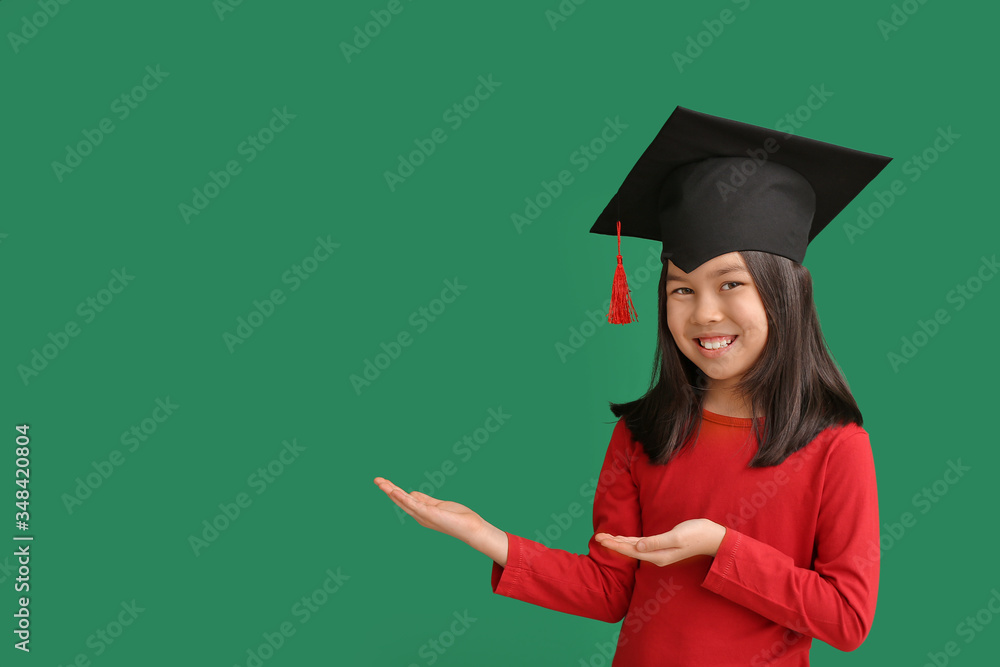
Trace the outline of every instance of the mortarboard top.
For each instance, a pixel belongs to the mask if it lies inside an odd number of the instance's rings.
[[[890,158],[702,113],[678,106],[641,156],[590,231],[597,234],[622,235],[663,241],[662,262],[670,260],[686,273],[717,256],[739,250],[758,250],[780,255],[801,263],[808,245],[889,162]],[[621,262],[619,237],[619,253],[609,322],[629,323],[632,310]]]

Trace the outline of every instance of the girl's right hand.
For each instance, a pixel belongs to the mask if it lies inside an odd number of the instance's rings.
[[[394,502],[416,520],[421,525],[454,537],[485,553],[502,564],[506,562],[507,546],[506,534],[487,522],[478,514],[462,504],[450,501],[439,500],[417,491],[407,493],[387,479],[377,476],[374,481]]]

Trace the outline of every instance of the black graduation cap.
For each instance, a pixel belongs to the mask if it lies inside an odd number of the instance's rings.
[[[703,113],[677,106],[590,230],[599,234],[619,235],[619,250],[609,322],[628,323],[634,316],[620,256],[620,235],[663,241],[661,262],[671,261],[686,273],[717,256],[739,250],[758,250],[780,255],[801,263],[808,245],[892,159]]]

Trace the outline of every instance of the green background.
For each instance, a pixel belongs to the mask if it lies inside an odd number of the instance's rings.
[[[577,501],[587,508],[552,544],[582,554],[591,533],[589,501],[579,491],[599,470],[615,420],[606,403],[634,399],[647,388],[655,334],[656,280],[633,277],[658,244],[625,237],[621,248],[640,321],[627,327],[599,326],[572,355],[555,351],[610,297],[615,238],[588,234],[589,227],[676,105],[772,128],[825,86],[827,101],[803,114],[798,134],[896,158],[811,246],[807,255],[824,333],[860,404],[874,446],[884,530],[909,510],[917,521],[883,550],[879,604],[871,635],[853,654],[814,641],[814,665],[921,665],[952,640],[961,648],[951,665],[989,665],[1000,649],[1000,618],[966,642],[955,626],[984,607],[1000,581],[996,552],[997,455],[994,341],[1000,281],[987,282],[960,307],[946,297],[1000,249],[995,215],[994,5],[914,1],[900,29],[882,35],[894,5],[868,2],[563,3],[566,21],[550,21],[558,2],[408,2],[389,15],[386,2],[244,2],[223,12],[210,1],[159,4],[58,2],[0,1],[3,201],[0,248],[4,327],[2,401],[7,530],[13,537],[14,426],[31,426],[31,654],[13,649],[13,540],[0,553],[5,664],[69,665],[81,654],[94,665],[239,665],[285,622],[296,628],[265,665],[600,665],[596,644],[612,640],[619,626],[554,612],[491,593],[491,560],[460,542],[403,519],[371,478],[383,475],[409,490],[437,479],[433,495],[465,504],[505,530],[531,538]],[[520,232],[510,219],[566,168],[575,180]],[[404,181],[390,188],[384,175],[439,127],[447,138]],[[843,228],[899,178],[907,188],[863,234],[850,238]],[[949,318],[908,362],[894,369],[887,359],[942,308]],[[972,468],[924,514],[912,499],[942,477],[950,459]],[[71,172],[57,176],[54,166],[106,117],[115,126]],[[224,338],[277,288],[285,299],[244,341],[228,346]],[[241,171],[187,222],[180,210],[232,159]],[[196,554],[190,540],[243,492],[252,502]],[[599,135],[607,117],[628,125],[582,172],[571,156]],[[476,452],[461,457],[452,445],[484,426],[491,408],[511,416]],[[350,380],[404,332],[411,339],[373,381],[357,390]],[[238,147],[270,123],[275,108],[295,116],[252,159]],[[476,91],[481,76],[499,84],[457,128],[443,114]],[[134,451],[120,440],[168,399],[177,406]],[[147,66],[168,74],[123,119],[114,102],[143,82]],[[35,375],[21,371],[71,321],[80,329]],[[67,497],[118,450],[120,463],[85,499],[67,506]],[[328,571],[341,574],[341,586],[304,620],[295,605],[322,587]],[[438,298],[450,279],[466,288],[426,325],[410,318]],[[300,283],[284,279],[318,248],[318,238],[339,246]],[[476,619],[443,654],[426,649],[463,612]],[[392,19],[349,58],[343,51],[374,13]],[[133,600],[143,611],[108,645],[97,638]],[[914,181],[903,166],[928,149],[936,161]],[[673,58],[700,35],[705,47],[680,69]],[[135,278],[116,294],[102,291],[122,268]],[[287,440],[304,448],[290,464],[274,464]],[[949,128],[960,138],[935,157],[934,139]],[[78,304],[114,296],[89,322]],[[726,8],[734,19],[715,37],[706,31]],[[279,473],[262,487],[255,471],[269,465]],[[434,475],[450,459],[455,475]]]

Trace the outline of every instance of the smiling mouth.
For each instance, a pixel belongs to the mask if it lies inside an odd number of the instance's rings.
[[[723,337],[715,337],[703,339],[701,338],[696,339],[701,348],[712,350],[726,348],[736,340],[737,336],[725,336]]]

